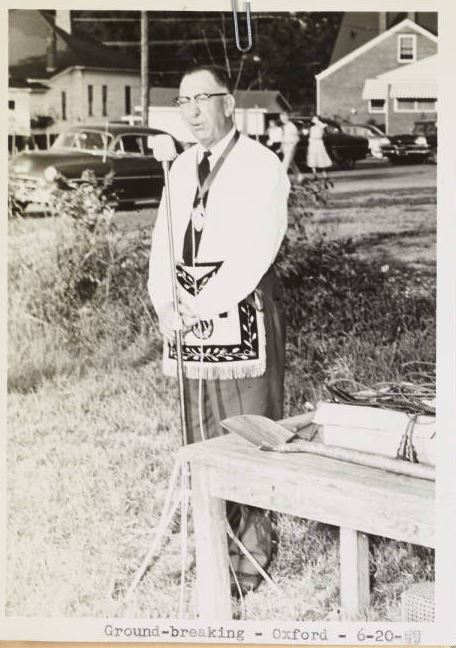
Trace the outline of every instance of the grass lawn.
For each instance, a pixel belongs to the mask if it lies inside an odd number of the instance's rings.
[[[56,321],[51,324],[44,304],[41,316],[32,306],[57,246],[56,223],[50,219],[10,221],[9,253],[10,275],[10,319],[8,471],[8,554],[7,615],[36,616],[160,618],[177,616],[179,595],[180,539],[178,520],[171,528],[163,550],[127,604],[122,597],[147,550],[160,514],[179,441],[177,386],[161,375],[159,338],[155,323],[139,301],[135,336],[127,335],[123,313],[80,309],[78,324],[85,344],[81,346]],[[425,292],[435,277],[435,190],[415,190],[371,195],[336,196],[306,220],[308,236],[339,240],[352,237],[355,256],[384,268],[400,260],[423,277]],[[338,529],[330,526],[281,515],[276,518],[278,545],[270,573],[284,593],[279,597],[265,584],[244,600],[246,619],[339,620]],[[306,321],[291,337],[288,354],[286,415],[302,411],[303,402],[319,398],[319,375],[314,370],[316,353],[332,353],[325,375],[344,375],[371,381],[399,377],[403,361],[412,358],[429,362],[433,359],[432,335],[429,330],[404,334],[399,344],[347,334],[335,352],[323,333],[309,345]],[[433,578],[433,551],[381,538],[370,539],[372,598],[368,620],[396,621],[400,618],[399,594],[415,581]],[[152,216],[146,209],[141,215],[121,216],[117,223],[132,241]],[[194,567],[190,565],[187,576],[186,617],[195,617]],[[190,533],[189,554],[193,551]]]

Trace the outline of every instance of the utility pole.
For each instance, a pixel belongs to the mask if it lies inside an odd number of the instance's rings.
[[[149,86],[149,45],[148,22],[148,11],[141,11],[141,110],[142,124],[146,127],[148,123]]]

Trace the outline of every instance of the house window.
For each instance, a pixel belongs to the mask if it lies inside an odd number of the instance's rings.
[[[409,98],[405,99],[399,98],[395,98],[395,112],[436,112],[437,108],[437,99],[419,99]]]
[[[416,34],[400,34],[398,37],[398,62],[410,63],[416,60]]]
[[[131,112],[131,86],[125,86],[125,114],[130,116]]]
[[[369,104],[368,109],[369,113],[384,113],[385,111],[385,107],[386,103],[385,99],[371,99],[370,101],[369,99]]]
[[[93,85],[88,85],[88,115],[89,117],[93,116]]]
[[[61,95],[61,119],[66,121],[67,117],[67,101],[66,92],[62,90]]]
[[[102,116],[105,117],[107,116],[107,101],[108,89],[107,85],[103,85],[102,88]]]
[[[8,100],[8,109],[11,110],[15,110],[15,101],[13,100]]]
[[[437,109],[437,103],[436,99],[419,99],[416,103],[416,110],[420,112],[435,112]]]

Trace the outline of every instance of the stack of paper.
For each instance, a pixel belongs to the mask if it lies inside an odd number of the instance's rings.
[[[391,457],[396,457],[403,435],[410,423],[411,416],[404,412],[365,406],[348,405],[322,402],[318,405],[313,422],[321,427],[324,444],[349,448]],[[435,416],[420,415],[413,426],[412,440],[419,462],[435,465],[435,443],[436,421]]]

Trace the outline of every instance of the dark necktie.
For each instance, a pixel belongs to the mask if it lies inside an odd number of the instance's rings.
[[[194,229],[192,224],[191,215],[190,217],[184,237],[183,254],[183,259],[184,265],[192,265],[194,259],[197,255],[202,232]],[[203,185],[210,172],[209,156],[211,155],[211,151],[205,151],[201,160],[198,166],[198,173],[200,185]],[[198,197],[198,189],[197,189],[193,203],[193,207],[196,207],[200,201]],[[204,207],[207,201],[207,192],[202,199]],[[195,247],[193,248],[193,242]]]

